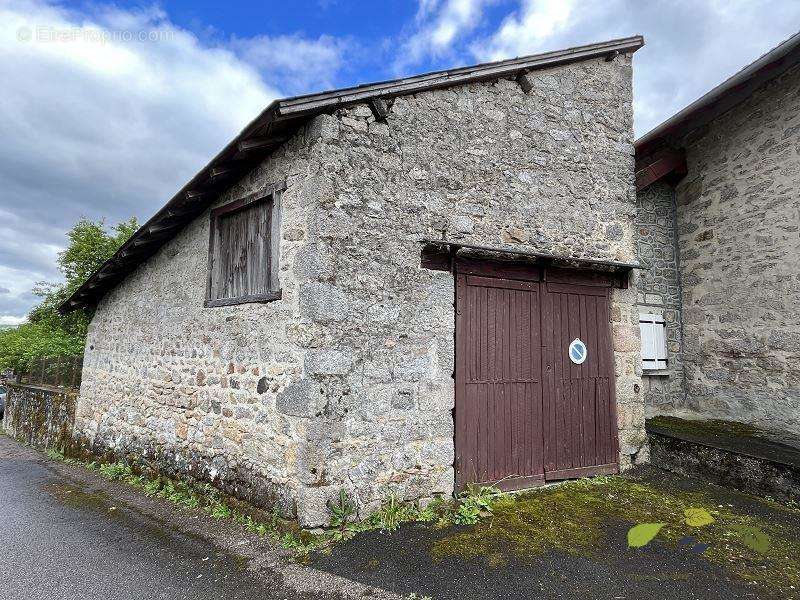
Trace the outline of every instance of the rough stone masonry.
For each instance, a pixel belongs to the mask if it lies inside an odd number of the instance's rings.
[[[690,133],[682,143],[686,150],[689,172],[676,188],[677,228],[682,276],[685,334],[684,361],[687,374],[687,408],[702,414],[800,433],[800,243],[800,201],[797,182],[800,169],[800,67],[796,66],[761,87],[745,101],[700,130]]]
[[[650,267],[638,280],[640,309],[664,314],[667,327],[669,371],[645,377],[645,396],[648,413],[722,419],[755,424],[761,428],[800,433],[800,199],[798,193],[800,122],[800,67],[796,66],[768,82],[722,116],[672,142],[675,147],[685,149],[688,173],[674,188],[662,180],[638,192],[638,245],[640,259]]]
[[[395,98],[385,122],[377,122],[368,106],[360,105],[317,117],[219,198],[216,207],[283,180],[279,273],[281,301],[204,309],[209,225],[208,210],[101,300],[90,328],[75,426],[76,434],[95,448],[149,457],[169,469],[210,481],[262,506],[274,502],[309,527],[328,523],[327,501],[344,488],[354,495],[362,515],[371,512],[390,488],[406,499],[424,499],[453,493],[454,319],[452,274],[420,268],[420,238],[439,238],[587,258],[633,261],[635,257],[631,57],[623,54],[609,60],[595,59],[526,74],[523,84],[508,79],[469,84]],[[614,290],[612,314],[622,467],[644,448],[644,432],[635,287]]]
[[[637,249],[639,259],[647,268],[640,271],[637,281],[639,309],[641,313],[655,313],[663,316],[666,330],[668,370],[643,373],[644,399],[648,415],[681,412],[685,402],[685,388],[684,384],[682,304],[679,255],[676,236],[676,214],[674,188],[661,180],[637,192]]]

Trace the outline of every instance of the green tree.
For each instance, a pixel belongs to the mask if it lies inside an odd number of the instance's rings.
[[[64,283],[40,282],[32,290],[42,301],[30,311],[27,322],[15,328],[0,331],[0,371],[8,369],[18,373],[26,373],[39,359],[80,356],[83,352],[88,325],[92,315],[89,310],[77,310],[65,315],[58,313],[58,307],[77,289],[138,229],[137,219],[133,218],[106,229],[104,221],[79,220],[67,234],[68,240],[67,248],[58,255],[58,266],[64,277]]]

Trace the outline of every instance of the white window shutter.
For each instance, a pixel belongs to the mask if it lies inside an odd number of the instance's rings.
[[[668,357],[666,343],[666,332],[665,323],[662,315],[652,314],[641,314],[639,319],[642,347],[642,367],[647,370],[662,370],[667,368]]]

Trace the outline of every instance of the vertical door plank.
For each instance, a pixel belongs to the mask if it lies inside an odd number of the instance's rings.
[[[541,340],[543,356],[541,361],[543,365],[542,379],[543,381],[541,402],[542,428],[543,441],[542,445],[543,461],[546,471],[555,471],[555,458],[556,454],[555,435],[556,431],[553,407],[553,399],[555,394],[554,371],[555,356],[553,350],[553,332],[555,319],[553,307],[553,296],[548,293],[546,285],[541,285],[540,290],[541,308]]]
[[[543,345],[540,309],[540,284],[523,280],[478,277],[457,274],[457,312],[456,407],[457,481],[460,488],[470,481],[489,482],[507,478],[537,476],[541,478],[544,472],[543,379],[542,365]]]

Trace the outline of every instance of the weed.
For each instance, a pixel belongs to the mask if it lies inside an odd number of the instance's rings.
[[[435,506],[431,503],[423,509],[418,509],[415,516],[415,521],[427,523],[436,521],[439,519],[439,515],[437,511]]]
[[[467,490],[460,495],[458,505],[453,516],[453,522],[460,525],[473,525],[479,522],[481,518],[491,516],[493,509],[493,504],[502,494],[499,489],[489,486],[477,486],[469,484]]]
[[[293,551],[297,557],[301,558],[306,557],[313,551],[317,551],[327,546],[330,542],[329,536],[317,536],[305,541],[300,536],[293,532],[287,532],[282,537],[280,541],[282,547],[289,550]]]
[[[110,480],[124,480],[133,476],[133,472],[130,466],[122,462],[115,462],[113,463],[107,463],[99,466],[99,471],[101,475]]]
[[[168,479],[161,485],[159,489],[150,494],[167,500],[173,503],[181,505],[188,508],[199,508],[201,505],[201,498],[190,486],[185,483]]]
[[[141,475],[131,475],[125,479],[125,482],[130,485],[137,488],[143,488],[147,480],[145,476]]]
[[[65,461],[65,455],[60,450],[54,449],[48,449],[45,453],[47,457],[53,460]]]
[[[145,482],[142,487],[144,492],[147,496],[154,496],[158,494],[161,488],[161,483],[160,479],[153,479]]]
[[[250,515],[244,515],[243,513],[235,512],[233,518],[240,524],[250,531],[262,537],[269,535],[275,534],[277,531],[276,527],[271,525],[254,520]]]
[[[281,515],[279,505],[275,504],[272,509],[272,513],[270,519],[270,524],[273,529],[277,529],[281,519]]]
[[[415,512],[413,506],[402,502],[396,492],[392,490],[385,497],[379,509],[368,519],[369,524],[385,532],[391,532],[397,530],[401,523],[412,520]]]
[[[229,506],[223,502],[218,500],[215,500],[206,507],[207,512],[215,519],[230,518],[233,514],[233,512]]]
[[[328,508],[332,516],[331,521],[331,525],[342,530],[356,512],[356,505],[344,488],[340,489],[336,502],[328,502]]]

